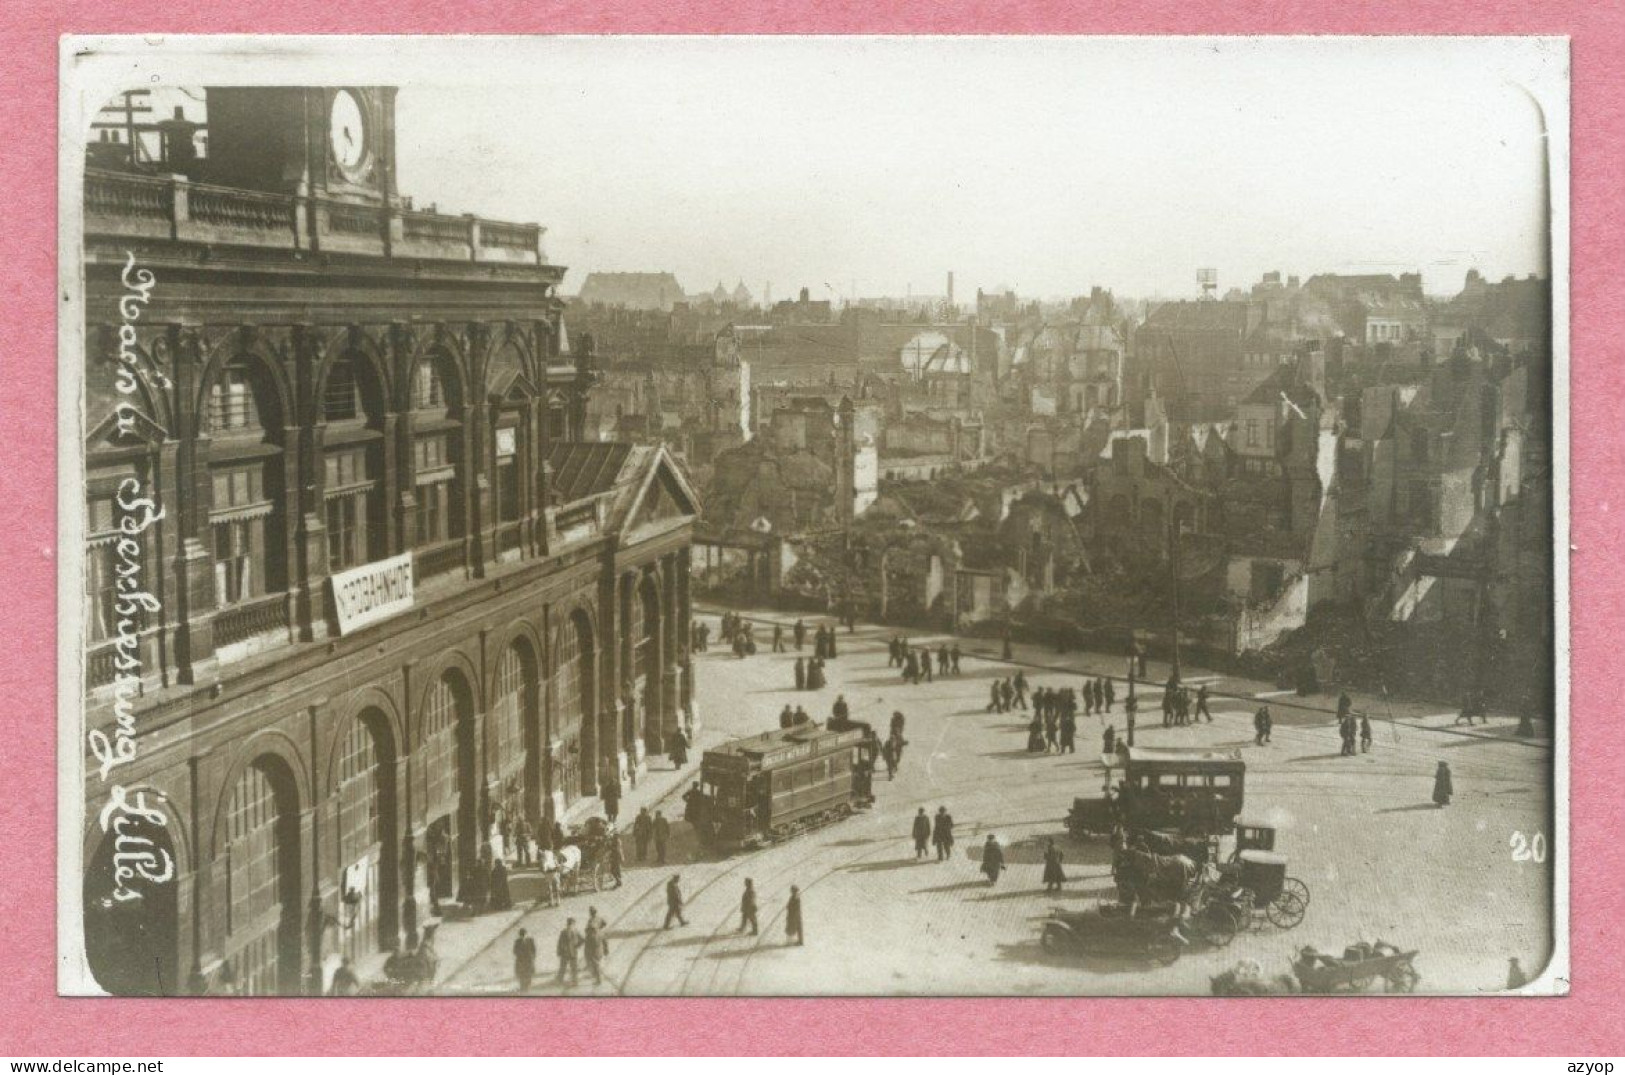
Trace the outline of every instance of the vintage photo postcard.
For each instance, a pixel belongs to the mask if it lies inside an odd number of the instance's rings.
[[[82,38],[62,46],[60,991],[79,996],[338,996],[1554,994],[1566,986],[1568,42],[1549,38],[608,38]]]

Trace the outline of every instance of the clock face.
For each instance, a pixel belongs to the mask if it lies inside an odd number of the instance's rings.
[[[360,101],[354,92],[342,89],[334,96],[330,113],[330,142],[333,161],[346,172],[356,170],[364,160],[367,147],[367,132],[364,112]]]

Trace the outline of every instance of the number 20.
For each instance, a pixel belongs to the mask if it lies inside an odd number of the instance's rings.
[[[1543,863],[1546,858],[1546,840],[1543,833],[1538,831],[1528,838],[1520,831],[1513,831],[1509,841],[1512,851],[1512,859],[1516,862],[1532,861],[1536,863]]]

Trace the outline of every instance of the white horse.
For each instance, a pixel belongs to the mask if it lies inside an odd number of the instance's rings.
[[[558,853],[549,849],[541,850],[538,858],[544,885],[544,891],[554,897],[550,904],[556,901],[556,897],[563,892],[567,884],[574,886],[582,863],[582,854],[579,846],[567,845]]]

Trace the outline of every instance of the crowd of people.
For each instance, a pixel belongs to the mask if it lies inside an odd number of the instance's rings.
[[[903,636],[895,636],[888,641],[889,655],[888,667],[900,668],[905,683],[914,684],[934,681],[933,666],[933,652],[929,646],[914,646]],[[960,675],[961,650],[956,641],[951,646],[947,643],[940,643],[935,653],[935,675]]]

